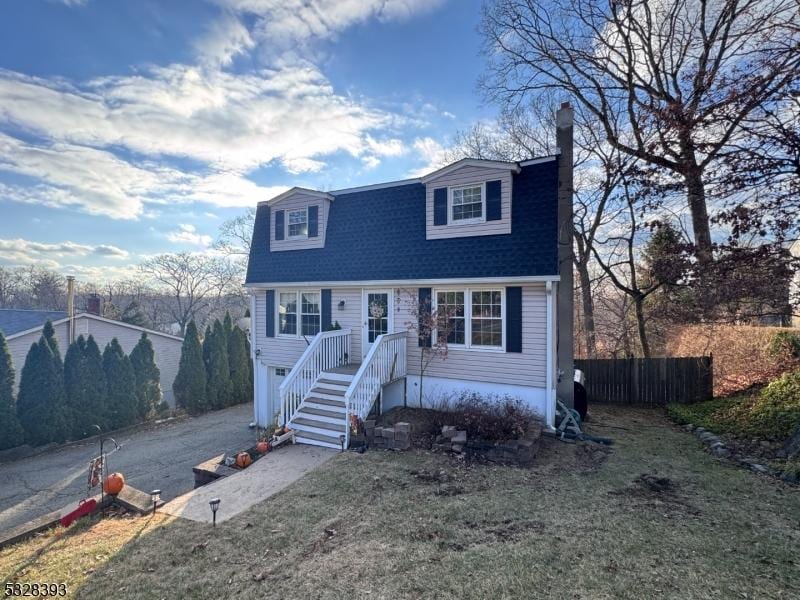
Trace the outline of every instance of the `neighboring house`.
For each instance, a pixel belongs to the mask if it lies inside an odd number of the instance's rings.
[[[414,306],[449,306],[454,315],[447,359],[435,358],[423,377],[423,402],[428,406],[464,391],[519,397],[553,425],[556,400],[556,291],[559,274],[557,234],[559,175],[558,155],[518,163],[464,159],[421,178],[329,192],[295,188],[258,205],[246,283],[251,295],[252,345],[255,370],[255,421],[265,427],[276,418],[296,431],[300,442],[336,447],[349,436],[348,415],[365,418],[378,400],[380,410],[401,404],[418,405],[420,351],[426,340],[419,340],[414,328]],[[327,331],[337,321],[342,330]]]
[[[105,346],[116,337],[124,351],[129,355],[141,337],[142,332],[146,332],[153,346],[156,364],[160,371],[162,392],[165,400],[174,407],[172,384],[177,374],[181,354],[182,338],[118,321],[111,320],[89,313],[79,313],[74,316],[74,337],[92,335],[102,352]],[[66,312],[30,310],[0,309],[0,329],[6,337],[16,373],[15,383],[18,388],[20,374],[31,345],[39,340],[44,325],[48,320],[52,321],[63,359],[69,344],[69,319]]]

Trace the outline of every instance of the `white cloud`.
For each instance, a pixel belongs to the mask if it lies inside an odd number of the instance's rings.
[[[166,237],[170,241],[174,243],[195,245],[204,248],[210,247],[213,241],[211,236],[198,233],[195,226],[190,224],[179,224],[179,229],[168,233]]]
[[[362,162],[366,169],[372,169],[376,168],[380,165],[381,161],[380,159],[373,155],[369,155],[362,157]]]
[[[418,138],[414,140],[413,147],[416,152],[425,165],[409,173],[409,177],[421,177],[441,167],[447,163],[446,150],[439,142],[430,137]]]
[[[257,43],[263,43],[266,55],[279,54],[289,49],[301,51],[314,42],[333,38],[348,28],[375,19],[384,22],[405,20],[419,14],[434,11],[447,0],[316,0],[312,2],[305,0],[216,0],[217,4],[234,13],[253,16],[257,19],[253,28],[253,36]]]
[[[58,259],[68,258],[72,259],[93,256],[106,258],[123,259],[128,258],[128,252],[116,246],[104,244],[96,246],[76,243],[71,241],[52,243],[37,242],[20,238],[14,239],[0,239],[0,263],[12,266],[24,266],[33,265],[57,269],[60,265]]]
[[[249,31],[239,19],[226,11],[219,19],[213,22],[205,36],[194,44],[202,63],[212,66],[221,67],[229,66],[236,56],[246,54],[255,47],[255,43],[251,36]]]

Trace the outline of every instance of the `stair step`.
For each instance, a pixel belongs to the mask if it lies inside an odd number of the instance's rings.
[[[337,390],[330,390],[322,388],[317,387],[313,387],[308,394],[311,396],[333,400],[338,400],[343,401],[345,393]]]
[[[305,414],[336,419],[340,421],[344,420],[344,411],[327,410],[313,406],[307,405],[305,403],[298,409],[297,414]]]
[[[328,380],[321,377],[317,380],[316,385],[322,387],[333,389],[340,389],[344,391],[348,388],[352,380],[348,381],[340,380]]]
[[[347,430],[343,418],[337,423],[332,423],[311,418],[295,417],[290,421],[290,427],[294,429],[313,428],[311,429],[303,429],[307,431],[322,430],[318,432],[324,435],[328,432],[336,432],[337,436],[345,432]]]
[[[337,449],[341,449],[341,445],[338,436],[329,436],[312,432],[298,431],[295,436],[296,442]]]
[[[313,403],[321,405],[344,408],[346,405],[345,401],[341,398],[337,398],[333,399],[329,398],[322,398],[315,395],[314,396],[310,396],[305,399],[304,402]]]
[[[345,382],[349,384],[354,379],[354,374],[339,373],[329,372],[322,372],[319,377],[320,380],[331,381],[329,382],[338,383]]]

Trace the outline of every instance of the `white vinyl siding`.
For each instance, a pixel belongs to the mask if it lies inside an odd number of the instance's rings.
[[[488,235],[511,234],[512,186],[512,175],[510,170],[470,166],[468,165],[426,183],[426,239],[436,239]],[[483,185],[483,218],[460,223],[452,221],[452,193],[454,189],[466,186],[471,187]],[[501,180],[501,220],[485,221],[486,213],[485,198],[485,182]],[[433,204],[434,189],[448,187],[448,224],[434,226]]]
[[[306,341],[300,336],[277,336],[271,338],[266,336],[266,298],[264,290],[254,290],[255,302],[256,325],[252,335],[254,350],[260,350],[260,360],[267,365],[292,367],[300,357],[307,346]],[[351,361],[360,362],[361,352],[361,287],[357,288],[332,288],[331,313],[332,324],[338,322],[342,328],[352,329],[351,344]],[[278,302],[280,290],[276,290],[276,306]],[[276,335],[278,331],[278,323],[276,319]],[[340,307],[342,300],[345,304]]]
[[[522,352],[518,353],[450,346],[446,359],[435,358],[426,370],[426,376],[490,383],[517,385],[545,388],[546,384],[546,321],[546,293],[544,284],[530,284],[522,287]],[[415,321],[408,298],[417,292],[415,288],[403,290],[404,294],[397,306],[395,318],[395,331],[406,329],[407,323]],[[408,342],[408,375],[419,375],[420,349],[415,336],[410,335]],[[492,289],[499,288],[493,284]]]
[[[545,285],[536,283],[522,286],[522,353],[508,353],[503,350],[490,350],[450,346],[447,359],[434,359],[426,371],[427,376],[469,381],[526,386],[544,388],[546,384],[546,300]],[[256,297],[256,315],[255,348],[261,349],[261,359],[265,364],[287,366],[293,366],[307,346],[303,338],[266,337],[265,318],[266,302],[264,290],[254,290]],[[347,288],[334,288],[332,292],[332,321],[352,330],[351,343],[352,362],[361,362],[362,317],[362,287]],[[418,291],[416,287],[394,288],[394,331],[408,331],[408,371],[410,375],[419,375],[420,348],[414,333],[409,330],[409,324],[415,321],[411,308],[413,298],[417,297]],[[480,289],[505,289],[504,284],[493,284]],[[479,286],[462,285],[458,289],[478,289]],[[338,303],[345,299],[345,305],[340,309]],[[457,289],[455,284],[447,288]]]
[[[270,223],[269,227],[270,251],[281,251],[320,248],[325,247],[325,233],[331,201],[326,199],[315,197],[298,192],[289,197],[274,203],[270,203]],[[306,234],[293,238],[289,235],[290,215],[294,211],[306,211],[305,220]],[[311,206],[318,206],[318,235],[314,237],[307,237],[307,222],[308,218],[307,209]],[[284,210],[284,240],[275,240],[275,212],[279,210]]]

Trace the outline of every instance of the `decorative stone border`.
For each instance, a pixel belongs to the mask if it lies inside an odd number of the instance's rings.
[[[479,439],[475,440],[468,440],[466,431],[457,429],[453,426],[443,426],[441,435],[437,437],[432,448],[435,451],[463,454],[471,458],[481,458],[491,462],[527,466],[532,463],[537,453],[542,430],[542,424],[540,420],[534,419],[529,424],[527,431],[522,437],[504,442],[491,442]]]
[[[738,464],[742,467],[756,473],[764,474],[779,478],[789,483],[800,483],[800,479],[797,472],[787,471],[784,472],[767,465],[762,464],[758,459],[751,457],[743,457],[735,456],[727,445],[716,435],[702,427],[696,427],[692,424],[687,424],[682,428],[686,431],[694,434],[706,447],[715,457],[729,459]]]
[[[377,427],[375,419],[369,419],[364,421],[364,426],[367,443],[370,447],[395,450],[407,450],[411,448],[411,425],[406,422],[398,422],[392,427]]]

